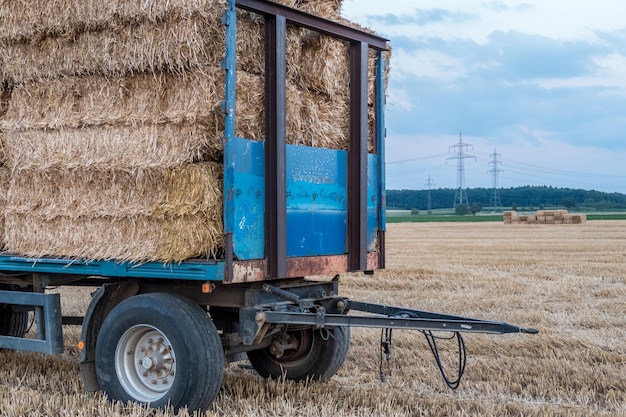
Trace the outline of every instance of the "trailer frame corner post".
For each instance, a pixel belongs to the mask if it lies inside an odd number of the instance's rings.
[[[60,294],[48,294],[39,292],[0,291],[0,303],[5,304],[16,305],[34,308],[36,313],[37,339],[0,335],[0,347],[15,350],[24,350],[34,352],[52,354],[61,354],[64,350],[60,298]]]
[[[350,142],[348,156],[348,231],[349,271],[360,271],[367,270],[367,175],[367,140],[368,100],[367,96],[368,86],[368,57],[369,45],[363,41],[352,41],[350,45]]]
[[[235,230],[235,176],[236,152],[234,140],[235,136],[236,100],[236,41],[237,37],[236,22],[236,0],[228,0],[228,10],[224,13],[222,22],[226,28],[226,50],[222,66],[226,73],[225,98],[223,105],[223,110],[225,117],[224,150],[224,209],[223,213],[225,246],[225,261],[224,282],[233,282],[233,262],[234,258],[233,239],[233,234]]]
[[[376,119],[376,147],[378,155],[377,161],[378,165],[377,169],[379,178],[378,191],[378,196],[379,202],[378,206],[379,232],[379,268],[385,268],[385,244],[386,222],[386,184],[385,161],[385,143],[386,139],[385,116],[385,106],[386,102],[385,87],[385,81],[386,63],[383,55],[383,51],[377,50],[376,69],[375,103],[376,107],[375,111]]]
[[[269,276],[273,278],[283,278],[287,276],[287,244],[286,173],[286,18],[281,15],[265,14],[265,69],[266,73],[265,88],[265,109],[266,131],[265,137],[266,211],[266,256]]]

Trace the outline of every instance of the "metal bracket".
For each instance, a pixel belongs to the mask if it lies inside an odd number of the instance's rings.
[[[28,306],[40,311],[41,320],[37,320],[37,329],[38,339],[29,339],[20,337],[6,336],[0,336],[0,348],[16,350],[22,350],[35,352],[53,354],[61,354],[64,350],[62,328],[62,320],[59,294],[52,294],[10,291],[0,291],[0,304]]]

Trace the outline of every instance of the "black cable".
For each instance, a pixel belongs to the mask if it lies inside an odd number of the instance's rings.
[[[385,373],[383,370],[383,353],[385,354],[387,362],[391,361],[392,353],[392,329],[386,328],[388,329],[381,329],[380,347],[379,368],[379,373],[381,382],[386,382],[387,378]]]
[[[432,331],[422,331],[428,343],[430,349],[435,359],[438,368],[447,386],[454,390],[458,388],[465,371],[467,357],[467,353],[464,341],[460,333],[458,332],[453,332],[452,336],[446,337],[435,336]],[[451,381],[443,366],[439,352],[439,347],[437,343],[437,339],[446,340],[450,340],[454,338],[457,338],[458,352],[458,361],[457,378]],[[412,318],[420,318],[416,313],[408,311],[397,312],[395,317]],[[391,346],[391,331],[389,331],[389,349]],[[381,349],[381,373],[382,371],[382,347]]]
[[[467,356],[464,340],[459,332],[454,332],[451,337],[444,338],[435,336],[431,331],[422,331],[434,356],[436,363],[443,378],[446,384],[453,390],[458,388],[461,380],[465,371]],[[437,339],[445,339],[449,340],[454,338],[457,338],[458,350],[459,348],[457,378],[454,380],[450,380],[442,364],[438,346]]]

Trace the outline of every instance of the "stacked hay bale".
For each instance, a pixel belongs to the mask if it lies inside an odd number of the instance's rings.
[[[166,2],[138,0],[85,1],[36,0],[32,2],[4,2],[0,7],[0,79],[4,80],[0,113],[0,137],[4,151],[2,167],[9,173],[1,194],[6,197],[4,243],[7,250],[32,256],[55,256],[121,260],[177,262],[192,257],[216,257],[223,249],[222,200],[222,147],[224,124],[221,106],[224,95],[225,75],[220,65],[225,51],[225,31],[220,19],[227,6],[225,0],[173,0]],[[345,45],[300,28],[288,27],[287,139],[289,143],[340,149],[348,149],[348,57]],[[237,136],[258,140],[264,140],[264,93],[263,20],[258,15],[238,10],[237,77]],[[339,21],[340,0],[282,0],[278,2]]]
[[[526,215],[520,215],[514,211],[504,211],[504,224],[581,224],[586,223],[586,215],[582,214],[569,214],[567,210],[538,210],[536,214]]]
[[[506,224],[519,223],[518,213],[515,211],[504,211],[503,216],[505,225]]]

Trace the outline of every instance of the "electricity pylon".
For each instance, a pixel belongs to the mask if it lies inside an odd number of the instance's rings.
[[[461,132],[459,135],[459,143],[449,147],[449,152],[455,151],[456,155],[448,158],[445,160],[456,159],[457,161],[457,188],[455,192],[455,196],[453,208],[455,208],[460,204],[464,204],[469,208],[469,203],[465,186],[465,173],[464,160],[468,158],[474,158],[476,161],[476,156],[465,154],[466,150],[473,150],[473,145],[464,143],[463,142]]]
[[[492,174],[492,191],[491,195],[490,204],[494,213],[500,209],[501,205],[501,201],[499,193],[498,174],[499,172],[503,172],[503,170],[499,169],[498,165],[502,163],[498,158],[502,155],[496,153],[496,148],[494,148],[494,153],[489,156],[493,159],[489,163],[493,167],[487,172]]]
[[[424,185],[427,187],[427,210],[428,214],[432,214],[432,208],[431,189],[433,185],[434,187],[434,182],[429,175],[427,180]]]

